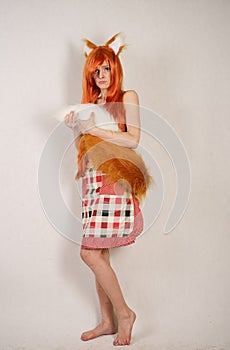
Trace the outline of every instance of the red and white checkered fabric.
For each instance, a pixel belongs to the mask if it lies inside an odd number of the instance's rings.
[[[126,237],[133,231],[134,225],[134,202],[132,194],[125,192],[122,194],[115,194],[113,185],[105,184],[106,176],[97,172],[95,169],[87,169],[86,173],[82,180],[82,210],[83,232],[83,237],[107,238],[112,237]]]

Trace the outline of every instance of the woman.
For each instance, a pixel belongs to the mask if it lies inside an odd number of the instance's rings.
[[[99,47],[85,39],[86,46],[92,51],[86,55],[86,61],[83,76],[83,92],[82,103],[94,103],[102,106],[112,115],[118,131],[109,130],[96,126],[92,114],[89,120],[80,120],[73,110],[64,118],[67,126],[77,129],[80,134],[76,143],[79,152],[78,159],[78,172],[76,178],[82,177],[83,205],[83,236],[80,256],[93,272],[95,276],[96,286],[100,304],[102,319],[100,324],[95,328],[82,334],[81,339],[85,341],[106,334],[113,334],[117,332],[114,317],[114,311],[118,322],[118,333],[113,345],[129,345],[131,340],[131,332],[137,315],[127,304],[124,298],[115,273],[110,264],[109,249],[134,243],[137,236],[143,231],[143,221],[139,205],[139,201],[144,194],[151,181],[150,177],[141,158],[134,150],[138,146],[140,135],[140,124],[138,94],[132,90],[122,91],[122,80],[123,76],[121,64],[118,56],[124,47],[120,41],[120,37],[118,33],[104,45]]]

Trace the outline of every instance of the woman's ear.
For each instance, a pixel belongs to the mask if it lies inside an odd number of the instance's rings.
[[[126,45],[124,42],[124,34],[120,32],[116,34],[110,39],[106,42],[105,46],[110,46],[108,47],[112,48],[116,55],[119,55],[123,49],[124,47],[125,49]]]
[[[97,45],[96,45],[90,41],[86,39],[83,39],[84,45],[84,53],[86,58],[90,53],[91,51],[97,47]]]

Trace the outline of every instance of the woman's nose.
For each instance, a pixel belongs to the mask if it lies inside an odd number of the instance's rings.
[[[103,78],[104,75],[103,70],[104,69],[100,69],[99,72],[99,78]]]

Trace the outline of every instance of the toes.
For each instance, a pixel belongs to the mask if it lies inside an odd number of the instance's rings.
[[[115,339],[113,343],[114,347],[115,346],[130,345],[130,340],[128,339],[118,340],[120,339]]]
[[[118,338],[116,338],[113,343],[114,346],[116,346],[120,345],[119,342]]]
[[[85,341],[90,340],[96,337],[97,336],[93,333],[84,333],[81,335],[81,339]]]

